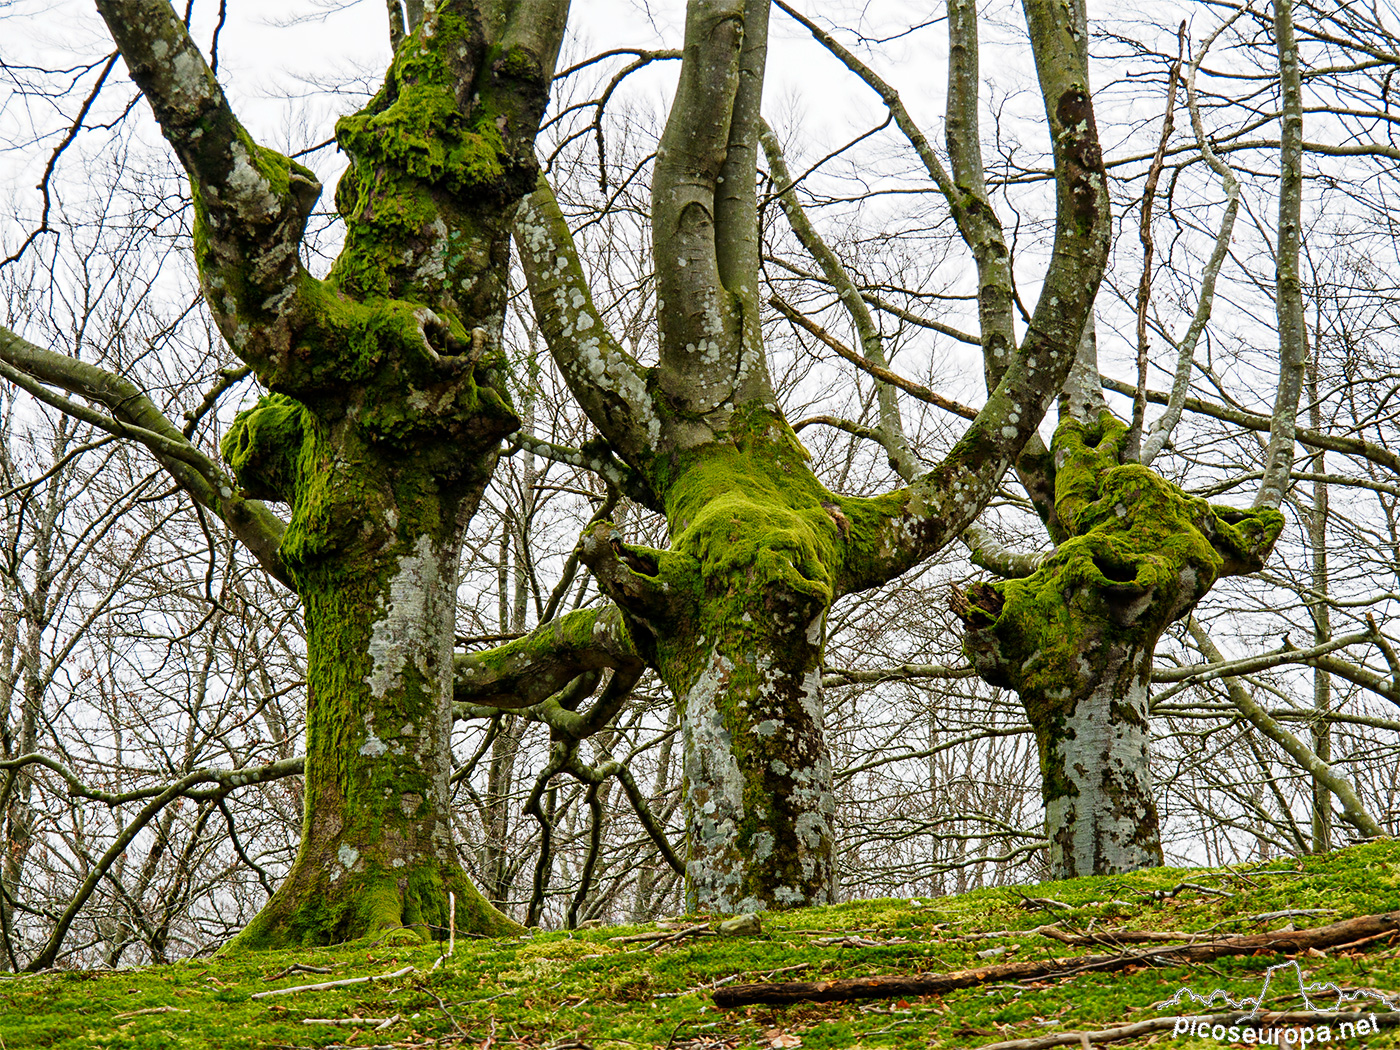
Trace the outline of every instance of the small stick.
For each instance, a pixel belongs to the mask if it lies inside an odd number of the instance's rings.
[[[353,1025],[375,1025],[377,1029],[384,1022],[393,1020],[397,1018],[358,1017],[336,1019],[328,1018],[302,1018],[302,1024]]]
[[[401,977],[414,972],[414,966],[408,966],[394,972],[380,975],[372,975],[306,985],[296,986],[253,993],[250,997],[254,999],[306,991],[318,991],[370,982],[378,980],[386,980]]]
[[[333,967],[322,967],[299,963],[294,963],[275,975],[263,977],[264,981],[272,981],[280,979],[296,972],[302,972],[320,974],[328,974],[333,972]]]
[[[141,1009],[130,1012],[114,1015],[113,1019],[122,1019],[145,1015],[157,1014],[175,1012],[190,1012],[190,1009],[177,1008],[169,1005]]]
[[[449,891],[449,946],[447,955],[450,957],[454,954],[455,948],[455,893]],[[472,336],[475,338],[475,329]]]

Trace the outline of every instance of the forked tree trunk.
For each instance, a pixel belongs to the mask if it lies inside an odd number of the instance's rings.
[[[458,695],[465,701],[543,691],[521,671],[532,654],[553,688],[615,657],[649,662],[676,693],[684,723],[689,905],[717,912],[814,904],[832,899],[832,770],[823,739],[820,675],[826,617],[836,597],[886,583],[938,551],[972,521],[1030,437],[1067,371],[1105,260],[1109,233],[1105,180],[1088,91],[1082,10],[1027,3],[1027,17],[1057,158],[1056,249],[1026,340],[1015,353],[1003,342],[988,349],[999,361],[995,390],[944,461],[896,491],[865,499],[833,496],[814,476],[806,453],[778,409],[762,342],[756,166],[768,14],[768,0],[693,0],[688,6],[684,59],[672,110],[658,148],[652,190],[652,233],[659,331],[658,365],[644,368],[608,331],[591,295],[566,223],[546,184],[527,199],[515,232],[538,321],[567,383],[607,443],[582,454],[580,464],[611,473],[633,498],[666,516],[671,546],[666,551],[629,547],[609,524],[589,528],[580,555],[623,616],[621,625],[576,613],[578,630],[552,629],[464,662]],[[971,243],[977,202],[953,186],[920,133],[913,136]],[[902,439],[890,438],[888,448],[899,463],[913,464]],[[880,92],[903,128],[908,118],[890,89]],[[897,416],[892,395],[881,406]]]

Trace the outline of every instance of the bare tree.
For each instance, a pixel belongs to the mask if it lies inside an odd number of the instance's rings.
[[[547,184],[532,193],[518,220],[516,235],[539,324],[565,380],[608,444],[590,457],[601,468],[613,457],[635,499],[666,517],[671,545],[667,550],[630,545],[609,522],[593,526],[581,540],[581,556],[615,607],[574,614],[494,653],[459,658],[457,695],[464,699],[534,691],[542,698],[591,667],[651,665],[674,692],[682,712],[688,836],[687,901],[692,906],[726,911],[816,903],[833,899],[832,770],[823,731],[822,652],[832,602],[901,575],[946,545],[976,516],[1029,439],[1068,370],[1107,251],[1107,198],[1089,93],[1084,11],[1027,3],[1026,14],[1059,175],[1055,250],[1029,332],[1019,344],[990,332],[984,345],[994,390],[966,432],[943,461],[904,488],[871,498],[838,495],[818,479],[777,402],[763,343],[756,182],[768,10],[766,1],[691,3],[679,84],[658,150],[652,185],[652,239],[659,325],[658,365],[644,368],[604,326],[579,264],[568,228]],[[931,175],[945,185],[969,244],[991,218],[967,187],[959,194],[929,150]],[[885,99],[898,119],[902,110],[892,90]],[[989,300],[1008,295],[1005,286],[990,286]],[[896,435],[891,456],[906,455]],[[975,155],[976,135],[960,147]]]
[[[564,27],[567,3],[539,2],[391,6],[395,61],[379,94],[337,128],[352,165],[336,194],[346,226],[345,246],[324,281],[304,269],[298,250],[321,185],[309,169],[254,142],[238,121],[181,18],[165,0],[99,5],[121,54],[192,182],[195,254],[207,303],[223,335],[272,393],[239,419],[222,444],[236,480],[189,442],[140,390],[120,377],[0,331],[0,367],[8,379],[53,402],[52,385],[105,407],[105,413],[64,400],[61,407],[110,432],[141,441],[197,502],[220,517],[270,574],[298,593],[307,615],[307,758],[302,849],[278,892],[242,935],[246,946],[341,939],[388,926],[442,927],[453,891],[460,925],[483,932],[514,928],[468,882],[451,847],[448,804],[451,653],[460,538],[494,466],[502,436],[518,426],[498,374],[510,224],[516,200],[535,179],[533,145]],[[282,523],[260,500],[290,503],[291,519]]]

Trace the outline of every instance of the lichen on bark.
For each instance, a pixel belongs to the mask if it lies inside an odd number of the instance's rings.
[[[456,583],[461,536],[495,464],[502,437],[518,426],[502,376],[501,340],[513,209],[537,178],[534,144],[562,37],[568,0],[503,5],[490,0],[447,0],[418,11],[380,90],[363,110],[339,121],[336,137],[351,163],[335,197],[346,231],[344,248],[324,280],[301,266],[300,239],[321,187],[311,170],[255,143],[236,117],[182,21],[164,0],[102,0],[98,7],[192,182],[196,263],[213,317],[232,349],[252,367],[268,394],[234,421],[221,448],[245,495],[289,504],[290,520],[278,538],[279,567],[306,612],[308,713],[302,846],[290,874],[237,943],[259,947],[341,940],[404,924],[429,937],[443,933],[449,892],[457,893],[459,928],[489,934],[514,928],[470,887],[451,842],[448,792]]]
[[[1057,877],[1127,870],[1161,863],[1160,832],[1147,764],[1147,689],[1156,642],[1169,624],[1188,614],[1221,576],[1258,570],[1283,527],[1283,517],[1270,507],[1244,511],[1210,505],[1140,464],[1120,462],[1128,426],[1105,411],[1092,425],[1069,417],[1060,422],[1052,444],[1056,516],[1069,535],[1031,576],[972,586],[965,596],[955,594],[954,609],[966,624],[963,649],[986,682],[1017,691],[1037,735],[1052,869]]]

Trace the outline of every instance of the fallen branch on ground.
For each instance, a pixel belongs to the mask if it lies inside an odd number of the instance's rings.
[[[273,981],[281,979],[294,973],[301,972],[320,974],[328,974],[333,972],[333,967],[324,967],[298,963],[294,963],[276,974],[263,977],[264,981]]]
[[[625,944],[651,942],[674,943],[692,936],[719,936],[712,929],[709,923],[705,923],[671,930],[661,930],[650,932],[609,938],[611,943]]]
[[[878,976],[819,982],[758,983],[716,990],[715,1003],[723,1007],[808,1001],[835,1001],[938,994],[997,981],[1021,981],[1057,977],[1087,971],[1104,972],[1155,962],[1167,965],[1207,962],[1222,957],[1265,951],[1286,954],[1325,949],[1400,930],[1400,910],[1386,913],[1363,916],[1322,927],[1216,938],[1208,942],[1109,955],[1070,956],[1041,961],[1029,960],[940,974]]]
[[[313,984],[296,986],[253,993],[250,998],[254,999],[306,991],[317,991],[401,977],[414,972],[414,966],[408,966],[394,972],[380,975],[371,975]]]

